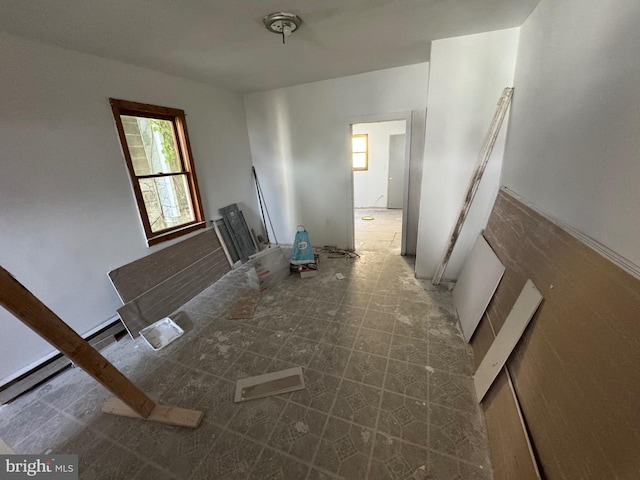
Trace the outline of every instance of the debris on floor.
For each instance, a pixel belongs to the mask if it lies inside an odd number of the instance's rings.
[[[341,280],[345,279],[345,277],[341,272],[340,274],[339,272],[335,274],[336,279]]]
[[[295,367],[284,370],[236,380],[236,384],[234,402],[238,403],[243,401],[261,398],[268,396],[281,394],[304,389],[304,380],[301,367]]]
[[[166,317],[139,331],[140,334],[149,346],[154,350],[159,350],[175,340],[184,334],[184,330],[177,325],[171,318]]]
[[[231,306],[229,310],[229,319],[249,319],[253,318],[256,309],[261,298],[262,293],[261,290],[255,289],[246,289]]]
[[[416,469],[412,476],[412,480],[437,480],[432,476],[426,471],[426,467],[423,465]]]
[[[360,255],[353,251],[350,251],[332,246],[324,246],[320,251],[328,254],[326,258],[360,258]]]

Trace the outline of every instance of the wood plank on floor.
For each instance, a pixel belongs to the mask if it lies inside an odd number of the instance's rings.
[[[193,428],[197,428],[200,424],[204,415],[202,411],[188,409],[176,406],[162,405],[156,404],[148,417],[143,420],[184,427]],[[110,414],[134,418],[142,418],[117,397],[111,397],[102,408],[102,412]]]

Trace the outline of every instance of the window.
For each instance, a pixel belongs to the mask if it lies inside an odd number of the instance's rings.
[[[176,109],[114,99],[110,100],[124,156],[130,175],[135,195],[148,244],[152,245],[205,227],[204,219],[187,131],[184,111]]]
[[[368,170],[368,136],[369,135],[365,134],[352,135],[352,155],[353,171],[364,171]]]

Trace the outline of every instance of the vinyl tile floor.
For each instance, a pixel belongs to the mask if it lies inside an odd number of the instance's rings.
[[[355,244],[358,251],[362,250],[389,253],[395,255],[400,255],[401,246],[402,224],[403,209],[373,208],[356,208],[354,211],[354,222]],[[371,216],[374,220],[362,220]]]
[[[188,303],[172,316],[186,331],[182,337],[160,351],[153,351],[141,340],[122,339],[102,353],[157,402],[204,411],[203,423],[195,430],[104,414],[99,410],[111,395],[79,368],[70,369],[0,409],[0,437],[17,453],[78,453],[81,479],[397,479],[409,479],[422,465],[433,480],[488,480],[492,478],[483,415],[476,401],[471,375],[473,368],[472,352],[460,335],[449,290],[414,279],[412,260],[382,252],[364,252],[359,259],[321,257],[317,277],[302,279],[293,275],[264,292],[252,320],[230,320],[228,309],[247,280],[247,266],[231,272]],[[304,368],[305,390],[236,404],[232,401],[236,379],[297,366]]]

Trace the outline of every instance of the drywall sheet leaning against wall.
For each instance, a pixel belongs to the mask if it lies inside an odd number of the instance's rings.
[[[640,410],[637,405],[640,394],[640,322],[640,276],[614,262],[594,247],[508,190],[502,189],[497,196],[484,236],[505,266],[506,271],[471,342],[476,359],[482,359],[494,341],[491,327],[498,332],[527,280],[531,279],[544,297],[536,315],[507,361],[514,386],[542,472],[547,479],[600,478],[636,479],[640,470]],[[497,403],[508,385],[501,373],[483,401],[495,480],[531,478],[523,474],[521,467],[530,461],[528,451],[522,448],[519,458],[512,441],[504,435],[505,424],[516,425],[520,422],[516,416],[511,423],[504,417],[516,411]],[[513,399],[507,390],[504,400]]]
[[[453,292],[453,300],[458,316],[465,341],[469,342],[489,303],[504,273],[505,268],[484,238],[481,232],[466,260]]]
[[[132,337],[137,337],[142,329],[167,316],[217,280],[230,270],[229,263],[214,230],[211,229],[112,271],[109,275],[115,288],[125,304],[117,311]]]
[[[478,401],[481,402],[510,355],[542,301],[542,296],[531,280],[528,280],[521,292],[495,339],[483,359],[474,376],[474,383]]]

